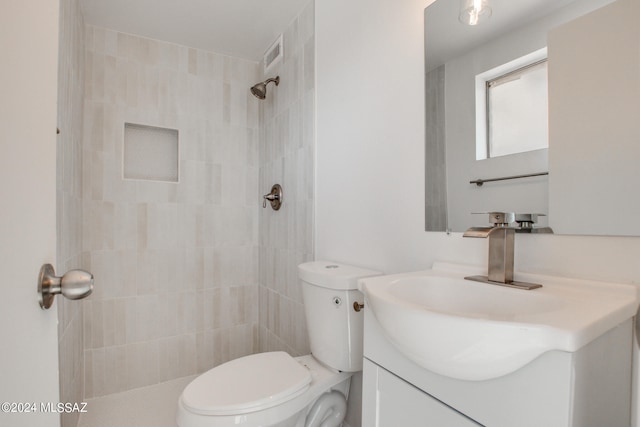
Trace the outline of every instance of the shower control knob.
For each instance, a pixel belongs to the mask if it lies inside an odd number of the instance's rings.
[[[263,208],[266,208],[267,199],[272,205],[275,201],[279,200],[279,196],[276,194],[268,194],[263,196]]]
[[[281,206],[282,202],[283,193],[282,188],[278,183],[272,186],[270,193],[263,195],[263,208],[266,208],[267,202],[268,200],[273,210],[279,210]]]

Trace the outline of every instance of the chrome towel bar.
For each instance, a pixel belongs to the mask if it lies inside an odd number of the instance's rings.
[[[540,176],[544,176],[549,174],[549,172],[539,172],[541,173],[524,174],[504,177],[485,179],[479,179],[468,182],[471,184],[475,184],[478,186],[482,186],[486,182],[490,182],[508,180],[524,178],[531,177]]]

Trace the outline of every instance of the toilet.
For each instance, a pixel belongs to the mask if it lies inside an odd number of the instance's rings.
[[[196,378],[184,390],[179,399],[176,420],[179,427],[275,426],[280,427],[341,427],[346,412],[351,376],[362,369],[362,356],[363,313],[354,309],[354,302],[363,303],[363,296],[357,289],[357,279],[381,274],[375,271],[330,262],[316,261],[299,265],[298,270],[301,283],[311,350],[311,354],[294,358],[285,352],[269,352],[250,355],[221,364]]]

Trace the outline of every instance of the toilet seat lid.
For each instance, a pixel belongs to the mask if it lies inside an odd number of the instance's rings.
[[[311,375],[309,371],[285,352],[269,352],[251,355],[230,361],[216,367],[203,374],[190,383],[185,389],[182,395],[182,403],[191,412],[206,415],[234,415],[246,413],[268,408],[279,404],[303,393],[308,388],[311,381]]]

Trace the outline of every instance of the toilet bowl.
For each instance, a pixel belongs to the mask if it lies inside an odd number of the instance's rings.
[[[363,302],[363,296],[357,289],[358,278],[381,274],[374,271],[333,263],[318,261],[299,265],[299,269],[311,349],[312,354],[294,358],[285,352],[269,352],[250,355],[227,362],[212,369],[193,380],[185,389],[179,399],[176,420],[179,427],[254,427],[263,426],[286,427],[341,427],[346,412],[351,376],[362,369],[362,341],[363,313],[354,309],[354,302]]]
[[[200,376],[187,386],[179,400],[177,422],[179,427],[227,427],[236,426],[255,427],[259,426],[300,427],[311,425],[306,421],[312,409],[321,396],[327,395],[326,402],[322,407],[326,413],[332,415],[338,413],[345,417],[346,403],[352,373],[334,371],[322,365],[310,355],[294,358],[283,352],[270,352],[252,355],[237,359],[217,367]],[[342,398],[343,406],[338,402],[337,397]]]

